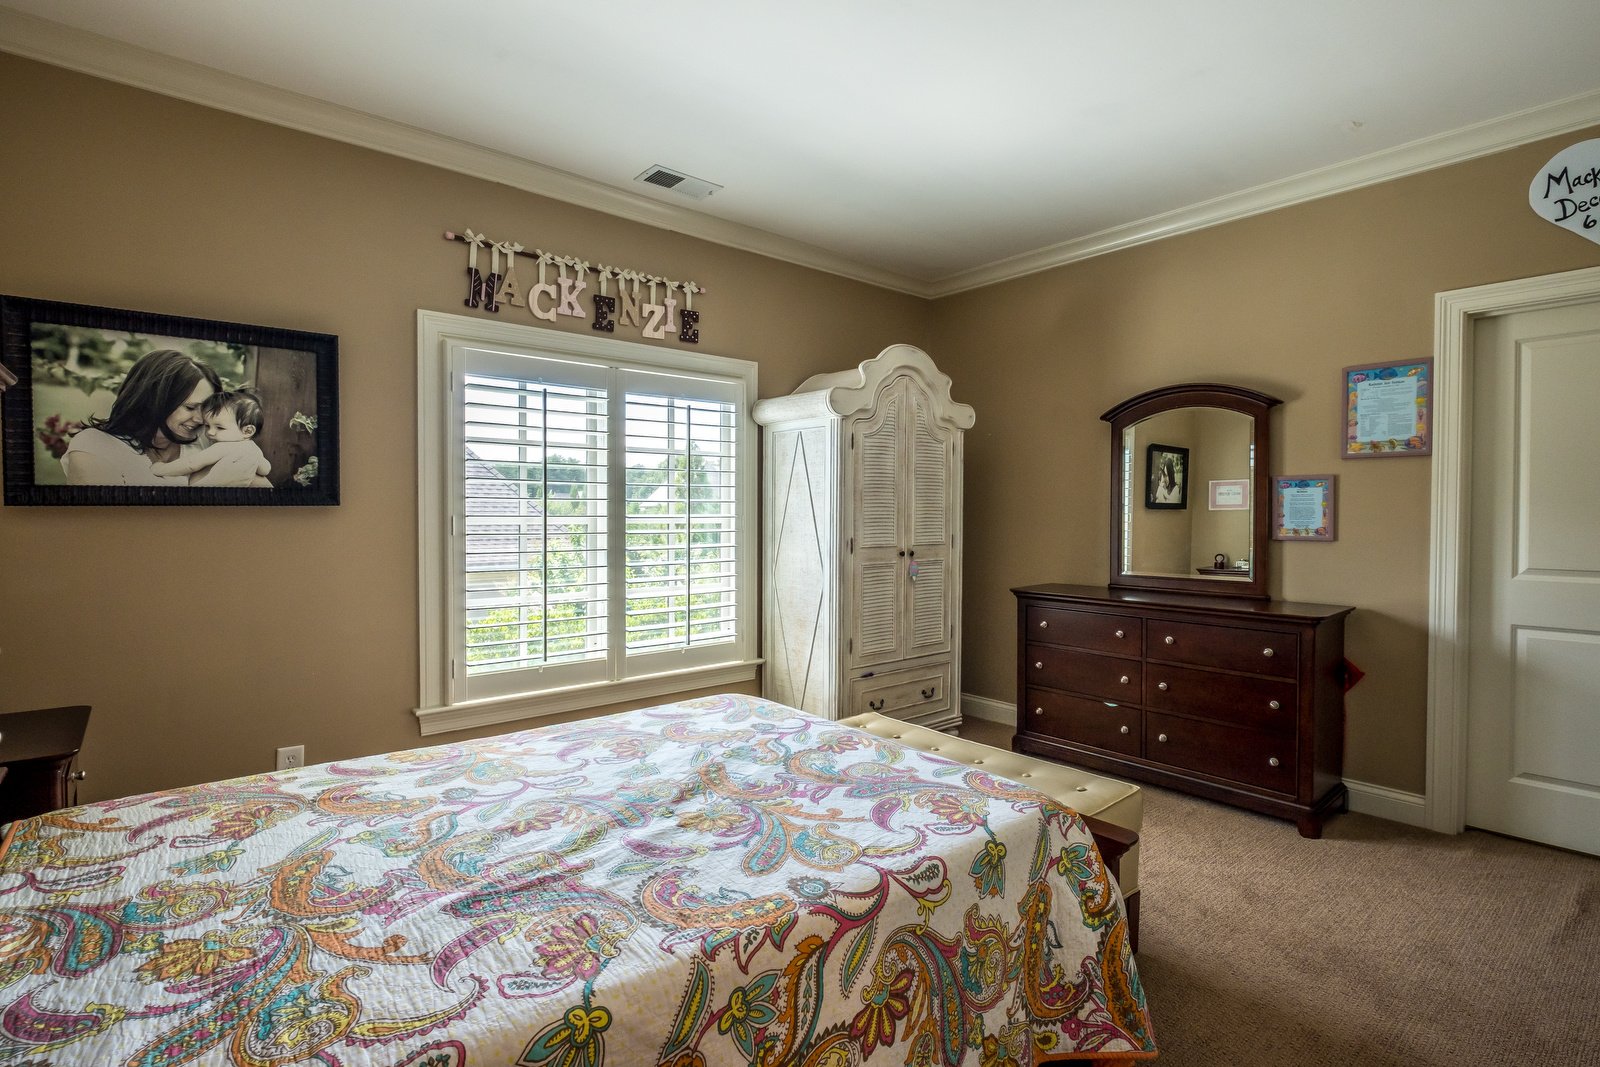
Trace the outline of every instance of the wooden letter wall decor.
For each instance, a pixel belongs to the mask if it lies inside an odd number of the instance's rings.
[[[559,316],[590,318],[583,308],[582,297],[591,290],[588,276],[592,270],[598,278],[599,292],[589,297],[593,307],[591,329],[611,334],[619,324],[638,329],[644,338],[665,339],[670,335],[685,344],[699,344],[702,315],[693,308],[694,297],[707,291],[692,281],[676,281],[657,275],[585,261],[533,248],[532,257],[538,266],[538,281],[524,290],[515,273],[517,255],[526,251],[521,243],[490,240],[486,234],[466,230],[459,234],[445,230],[443,237],[468,244],[468,288],[465,306],[499,314],[502,307],[526,308],[531,316],[545,322],[556,322]],[[476,255],[481,247],[490,251],[489,274],[481,273]],[[547,267],[554,263],[559,275],[553,283],[547,276]],[[617,294],[613,297],[608,291],[610,280],[617,280]],[[674,294],[683,293],[682,311]],[[659,303],[657,299],[658,287],[665,288]],[[641,285],[648,286],[648,294],[641,294]]]

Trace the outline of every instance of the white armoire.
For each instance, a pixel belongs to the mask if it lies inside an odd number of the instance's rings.
[[[919,348],[897,343],[851,370],[813,376],[788,396],[761,400],[752,411],[764,434],[763,567],[764,693],[770,698],[834,720],[870,710],[943,730],[960,725],[960,612],[963,431],[974,425],[973,408],[952,401],[949,380]]]

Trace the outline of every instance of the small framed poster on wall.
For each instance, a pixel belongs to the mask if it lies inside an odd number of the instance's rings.
[[[1342,458],[1369,458],[1431,455],[1432,433],[1433,360],[1429,358],[1357,365],[1343,370],[1343,390],[1345,413]]]
[[[1335,518],[1336,477],[1332,475],[1275,476],[1272,481],[1273,508],[1271,538],[1280,541],[1319,541],[1330,542],[1336,540]]]

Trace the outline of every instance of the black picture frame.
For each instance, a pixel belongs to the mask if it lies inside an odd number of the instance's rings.
[[[1153,443],[1147,445],[1147,458],[1145,478],[1145,508],[1153,510],[1182,510],[1187,508],[1189,480],[1189,449],[1185,447]],[[1160,486],[1159,477],[1164,466],[1170,462],[1173,468],[1171,472],[1174,482],[1173,487],[1163,492]]]
[[[338,441],[338,337],[271,327],[0,295],[0,361],[18,380],[0,396],[5,505],[153,505],[328,506],[340,503],[340,471]],[[68,480],[68,465],[61,462],[78,434],[109,414],[133,368],[148,355],[183,362],[173,351],[210,370],[189,372],[215,378],[224,390],[248,389],[258,397],[263,424],[253,440],[272,469],[253,486],[188,484],[177,477],[164,482],[141,468],[115,483],[76,484]],[[125,459],[114,443],[126,444],[136,466],[151,459],[136,444],[100,431],[95,441]],[[192,455],[203,455],[204,427],[194,430],[198,444]],[[186,477],[197,482],[216,464]]]

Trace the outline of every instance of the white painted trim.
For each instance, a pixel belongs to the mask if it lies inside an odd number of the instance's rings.
[[[750,414],[758,393],[758,364],[748,360],[437,311],[417,311],[418,586],[419,706],[416,712],[423,735],[751,680],[762,661],[757,655],[759,544],[756,520],[760,471],[756,426]],[[722,379],[740,391],[741,418],[735,447],[741,459],[736,483],[739,545],[745,546],[737,563],[739,633],[733,661],[618,680],[574,685],[500,697],[459,699],[450,674],[456,641],[448,628],[453,585],[447,561],[452,535],[450,517],[453,504],[451,456],[455,454],[449,349],[457,345],[496,346],[560,357],[587,359],[609,367],[622,366],[695,374]]]
[[[700,668],[622,681],[577,686],[560,690],[467,702],[446,706],[414,709],[423,736],[552,715],[568,711],[600,707],[616,703],[639,701],[701,689],[720,687],[754,680],[762,660]]]
[[[1417,827],[1428,828],[1425,796],[1346,778],[1344,782],[1349,793],[1349,811]]]
[[[992,285],[1067,264],[1478,157],[1600,123],[1600,90],[1533,108],[1095,233],[930,280],[865,265],[815,246],[551,168],[532,161],[263,84],[0,7],[0,50],[191,102],[476,177],[633,221],[913,296],[934,299]]]
[[[926,296],[926,281],[862,264],[813,245],[555,169],[533,161],[390,120],[0,7],[0,50],[190,102],[487,180],[640,223],[914,296]]]
[[[1600,299],[1600,267],[1438,293],[1435,298],[1435,393],[1431,499],[1426,805],[1425,826],[1442,832],[1459,833],[1466,824],[1466,717],[1468,702],[1470,571],[1468,534],[1471,512],[1471,351],[1476,319]]]
[[[1533,141],[1600,124],[1600,94],[1599,90],[1412,142],[1356,159],[1272,182],[939,278],[925,289],[922,295],[938,298],[1002,282],[1093,257],[1230,222],[1506,150]]]
[[[963,692],[960,696],[960,710],[963,718],[969,718],[1015,726],[1017,707],[1015,703],[1007,702]]]

